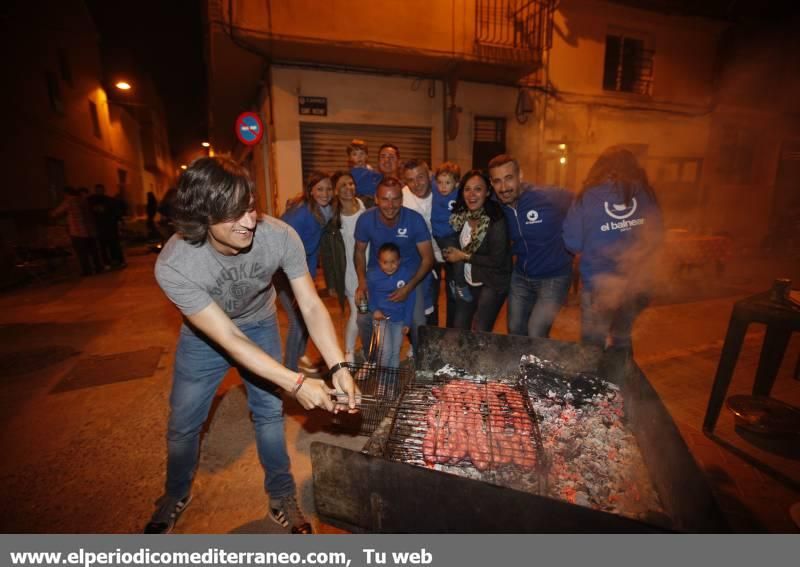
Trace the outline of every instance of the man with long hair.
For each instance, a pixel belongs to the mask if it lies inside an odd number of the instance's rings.
[[[145,533],[168,533],[191,500],[190,489],[198,460],[200,432],[219,384],[232,363],[237,367],[243,379],[254,424],[259,458],[265,470],[265,489],[269,496],[269,517],[294,533],[311,533],[311,527],[299,509],[285,441],[281,390],[294,396],[304,409],[355,410],[355,384],[345,364],[328,311],[317,294],[309,273],[302,242],[295,231],[284,222],[268,217],[258,218],[254,205],[253,185],[246,170],[227,158],[215,157],[198,159],[181,175],[174,203],[176,234],[166,243],[156,263],[155,274],[161,289],[183,314],[184,322],[176,350],[167,439],[168,455],[165,491]],[[310,334],[332,372],[335,389],[348,394],[348,408],[336,407],[332,393],[323,380],[308,378],[283,366],[272,276],[280,268],[286,273]]]
[[[662,215],[655,193],[648,181],[646,173],[632,152],[621,146],[611,146],[600,155],[590,170],[564,223],[564,240],[569,250],[580,254],[580,268],[583,284],[581,295],[582,323],[581,338],[584,343],[604,347],[632,349],[631,335],[634,321],[648,303],[652,288],[658,249],[663,237]]]

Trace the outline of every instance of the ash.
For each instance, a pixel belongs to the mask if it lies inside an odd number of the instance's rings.
[[[623,395],[617,386],[596,376],[571,373],[554,363],[540,359],[533,355],[525,355],[520,362],[521,378],[526,383],[534,410],[540,420],[539,425],[545,452],[549,459],[548,487],[549,495],[577,504],[638,519],[645,519],[663,511],[650,480],[637,443],[625,420]]]

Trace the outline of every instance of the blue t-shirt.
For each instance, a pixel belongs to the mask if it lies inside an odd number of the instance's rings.
[[[656,201],[644,191],[634,191],[630,205],[626,205],[620,190],[610,183],[588,188],[582,198],[571,206],[563,226],[563,239],[568,249],[576,253],[581,253],[580,268],[582,278],[588,289],[592,289],[596,276],[616,272],[620,259],[634,247],[643,249],[646,244],[659,242],[663,234],[662,214]]]
[[[374,196],[378,185],[383,178],[383,176],[380,172],[363,167],[352,167],[350,173],[356,186],[356,193],[359,195]]]
[[[383,223],[379,217],[380,211],[376,206],[361,214],[356,223],[355,234],[355,241],[369,244],[370,252],[368,262],[368,267],[377,266],[377,256],[380,246],[387,242],[391,242],[397,245],[400,251],[401,266],[409,266],[414,274],[422,261],[416,244],[431,241],[431,236],[424,219],[419,213],[402,206],[395,225],[390,227]]]
[[[387,275],[377,265],[367,269],[367,279],[369,306],[371,311],[380,310],[391,322],[401,322],[405,325],[411,327],[413,319],[413,314],[416,297],[416,289],[411,291],[406,300],[402,302],[393,302],[388,299],[389,295],[393,293],[399,288],[404,286],[414,276],[415,270],[411,270],[409,265],[401,265],[393,275]]]
[[[572,257],[565,246],[562,237],[562,227],[564,219],[573,201],[573,194],[565,189],[556,187],[536,187],[529,184],[523,184],[521,193],[515,208],[506,205],[502,206],[507,222],[510,237],[512,241],[512,252],[516,257],[515,270],[529,278],[547,278],[570,274]]]
[[[308,204],[304,204],[289,208],[283,215],[281,219],[292,227],[298,234],[304,245],[308,267],[312,279],[316,276],[316,272],[318,263],[318,254],[323,228],[313,215]]]
[[[449,194],[445,196],[441,194],[436,186],[434,186],[431,210],[431,229],[434,238],[441,238],[455,234],[455,231],[450,224],[449,220],[459,193],[460,189],[455,189]]]

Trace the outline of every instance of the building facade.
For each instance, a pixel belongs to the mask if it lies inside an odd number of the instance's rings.
[[[45,10],[19,3],[9,11],[3,36],[9,76],[15,79],[3,95],[2,114],[6,131],[3,137],[4,184],[0,196],[0,232],[4,246],[47,246],[50,233],[48,212],[61,201],[63,186],[92,188],[98,183],[105,185],[107,194],[122,196],[131,215],[143,212],[147,191],[163,192],[174,177],[163,115],[140,106],[115,103],[104,83],[98,35],[85,4],[79,0],[62,2],[49,2]]]
[[[329,171],[346,167],[345,143],[355,136],[369,142],[373,165],[380,144],[391,141],[400,147],[401,158],[424,158],[435,166],[445,160],[456,161],[462,168],[483,167],[491,156],[505,151],[518,157],[527,180],[579,189],[593,161],[609,145],[624,144],[639,156],[660,196],[669,226],[705,233],[730,232],[749,242],[763,239],[774,196],[763,196],[754,230],[741,231],[744,212],[729,213],[741,196],[719,177],[720,121],[729,108],[719,102],[719,69],[737,65],[736,57],[722,58],[720,44],[731,24],[723,19],[663,8],[668,2],[613,2],[602,0],[495,0],[376,2],[369,5],[352,0],[251,3],[240,0],[209,0],[207,12],[211,138],[215,148],[249,161],[260,186],[259,202],[266,210],[279,214],[286,200],[301,190],[304,173],[318,167]],[[267,134],[259,146],[247,149],[236,143],[233,127],[237,112],[256,111],[265,119]],[[736,179],[745,192],[753,185]]]

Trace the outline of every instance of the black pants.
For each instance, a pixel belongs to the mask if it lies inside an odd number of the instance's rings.
[[[80,265],[82,275],[87,276],[93,273],[101,273],[103,270],[103,265],[97,245],[96,238],[78,237],[71,237],[72,243],[74,249]]]
[[[98,237],[98,244],[103,263],[112,266],[118,266],[124,264],[125,260],[118,232],[113,231],[101,233]]]

